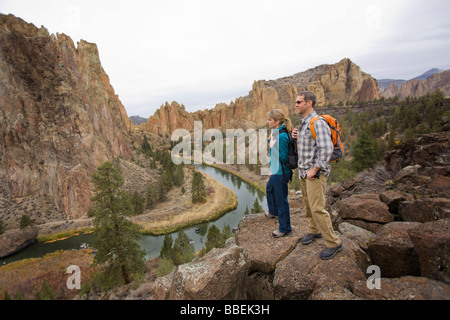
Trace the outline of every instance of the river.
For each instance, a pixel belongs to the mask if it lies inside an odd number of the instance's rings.
[[[184,228],[184,231],[188,237],[194,244],[195,252],[204,247],[209,226],[214,225],[221,230],[228,225],[232,229],[237,227],[244,214],[247,206],[250,212],[256,197],[264,210],[267,211],[267,204],[264,193],[238,177],[234,175],[219,169],[205,165],[195,165],[196,169],[207,174],[234,192],[237,196],[238,204],[236,208],[226,213],[216,220]],[[51,243],[36,242],[16,254],[0,259],[0,265],[27,258],[41,257],[48,253],[60,250],[64,250],[79,249],[81,244],[85,243],[92,247],[95,240],[95,234],[82,234]],[[164,235],[157,236],[147,235],[142,235],[139,243],[141,247],[146,253],[146,259],[159,256],[163,241]],[[173,240],[177,239],[177,231],[171,234]]]

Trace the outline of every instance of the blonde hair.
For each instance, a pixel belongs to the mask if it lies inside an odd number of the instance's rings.
[[[283,111],[279,109],[274,109],[269,111],[268,110],[267,115],[268,117],[274,119],[272,120],[279,121],[281,125],[282,124],[284,123],[288,132],[292,132],[293,128],[293,126],[290,119],[286,117]]]

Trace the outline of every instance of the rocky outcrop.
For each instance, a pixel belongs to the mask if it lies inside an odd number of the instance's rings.
[[[266,124],[266,114],[269,110],[277,108],[282,109],[288,116],[289,112],[288,106],[279,102],[277,91],[271,87],[266,87],[263,82],[259,81],[254,83],[249,95],[243,98],[238,98],[233,102],[228,105],[224,104],[218,104],[213,109],[198,111],[192,113],[185,111],[185,107],[176,102],[168,103],[167,102],[158,109],[153,116],[149,117],[146,126],[146,130],[154,134],[170,136],[175,129],[182,128],[192,132],[194,128],[194,121],[201,121],[203,129],[216,128],[241,128],[245,130],[250,127],[260,126]]]
[[[265,124],[267,111],[277,108],[282,109],[287,115],[295,113],[295,100],[298,92],[302,90],[309,90],[316,93],[318,105],[345,103],[352,101],[366,101],[380,98],[380,94],[376,80],[369,75],[361,71],[359,67],[349,59],[344,59],[333,65],[323,65],[292,76],[270,81],[260,80],[253,83],[252,89],[247,96],[238,98],[228,105],[223,103],[217,105],[212,109],[200,111],[192,113],[185,111],[184,106],[176,102],[166,103],[159,108],[147,121],[146,130],[154,134],[169,135],[176,129],[182,128],[192,132],[194,121],[201,121],[203,129],[216,128],[241,128],[246,129],[250,127],[254,128]]]
[[[244,250],[234,244],[230,243],[224,250],[214,249],[196,262],[185,264],[180,266],[170,275],[170,279],[161,279],[156,281],[150,290],[154,292],[153,299],[162,300],[206,300],[231,299],[238,300],[247,298],[246,292],[248,277],[249,264]]]
[[[438,72],[427,78],[422,80],[418,79],[413,79],[404,82],[400,85],[394,82],[391,83],[381,94],[382,96],[387,98],[396,97],[396,96],[400,99],[404,99],[407,97],[419,97],[424,95],[428,93],[431,93],[438,89],[444,93],[444,96],[450,96],[450,70]]]
[[[39,28],[11,15],[0,15],[0,191],[5,201],[18,201],[25,203],[26,199],[39,198],[39,209],[32,210],[34,215],[43,214],[49,210],[58,211],[60,216],[68,218],[79,218],[87,212],[91,197],[90,174],[102,163],[115,157],[130,158],[131,148],[128,132],[132,125],[101,64],[97,45],[81,40],[76,47],[70,37],[63,34],[51,34],[43,27]],[[8,209],[7,213],[2,209],[4,215],[21,215]]]
[[[377,81],[368,74],[361,71],[360,67],[355,64],[349,59],[343,59],[337,64],[328,66],[327,71],[316,78],[316,80],[308,83],[307,88],[308,90],[316,93],[318,106],[329,103],[333,104],[360,101],[367,101],[381,98],[378,86]]]
[[[437,183],[431,184],[437,198],[429,193],[431,181],[441,176],[448,177],[450,165],[449,152],[449,130],[415,139],[399,146],[386,154],[384,166],[336,184],[327,189],[327,200],[336,232],[340,234],[344,248],[332,260],[320,260],[319,253],[325,246],[324,239],[319,239],[308,245],[303,245],[299,242],[308,230],[301,196],[290,197],[292,234],[276,240],[269,235],[278,227],[277,219],[267,219],[262,213],[248,216],[241,220],[234,238],[230,240],[225,248],[214,250],[198,260],[179,267],[172,273],[128,293],[128,297],[136,299],[255,299],[260,300],[283,299],[346,299],[433,300],[437,299],[450,300],[450,239],[448,231],[450,226],[448,198],[445,191]],[[425,165],[410,171],[408,167],[417,165],[423,158],[413,156],[418,149],[427,151]],[[379,270],[379,287],[373,287],[373,266]],[[425,184],[413,184],[426,175],[432,178]],[[218,288],[216,283],[222,283],[222,288]],[[392,179],[402,173],[400,179]],[[426,212],[436,212],[432,216]]]
[[[2,258],[15,253],[21,250],[27,246],[35,242],[38,230],[34,227],[28,226],[22,229],[9,230],[2,234],[0,234],[0,258]]]

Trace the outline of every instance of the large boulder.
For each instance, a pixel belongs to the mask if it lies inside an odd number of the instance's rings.
[[[450,284],[450,219],[444,219],[423,223],[412,229],[408,230],[409,235],[419,258],[421,275],[433,279],[445,282]]]
[[[389,211],[388,206],[384,203],[380,201],[378,194],[357,194],[345,199],[341,200],[339,204],[339,210],[340,216],[344,219],[348,219],[361,220],[366,222],[385,223],[394,221],[394,217]]]
[[[268,219],[262,214],[257,214],[247,217],[240,222],[238,230],[235,237],[237,244],[247,252],[251,265],[251,271],[259,271],[265,273],[270,273],[274,271],[277,263],[291,253],[302,238],[306,235],[308,223],[302,213],[291,213],[291,219],[292,233],[286,237],[274,239],[270,234],[278,228],[278,219]]]
[[[423,277],[407,276],[397,278],[380,278],[380,289],[369,289],[366,281],[359,280],[354,284],[353,293],[361,298],[369,300],[450,300],[450,285],[446,284],[446,283]]]
[[[370,263],[367,254],[357,245],[352,241],[342,236],[344,249],[336,255],[333,259],[327,260],[321,260],[319,256],[320,251],[325,248],[325,243],[323,239],[319,239],[310,244],[305,246],[299,245],[285,258],[277,264],[274,274],[273,287],[275,299],[307,299],[315,292],[315,299],[320,296],[319,292],[323,292],[323,286],[325,282],[333,283],[333,288],[340,287],[341,294],[337,295],[336,298],[347,295],[349,291],[352,292],[353,282],[357,280],[367,280],[364,272]]]
[[[226,248],[218,249],[213,249],[204,256],[198,261],[180,265],[174,272],[158,281],[152,288],[153,299],[190,300],[196,300],[247,299],[247,293],[246,295],[249,267],[250,265],[247,256],[242,248],[235,245],[233,240]]]
[[[352,240],[357,244],[364,250],[367,251],[368,247],[368,244],[374,240],[376,236],[376,234],[361,227],[352,224],[347,222],[341,222],[338,227],[339,231],[348,238]]]
[[[450,199],[444,198],[425,198],[414,200],[401,202],[399,206],[399,214],[402,220],[407,221],[425,222],[440,219],[450,218],[450,212],[447,210],[450,209]]]
[[[415,197],[411,194],[404,192],[393,190],[387,190],[381,193],[380,194],[380,200],[388,206],[390,212],[395,215],[398,214],[399,206],[401,202],[406,201],[413,201]]]
[[[380,267],[382,277],[399,277],[409,275],[419,276],[420,274],[419,259],[414,249],[414,245],[411,240],[408,231],[412,228],[419,226],[421,224],[417,222],[394,222],[384,225],[378,232],[375,238],[368,246],[370,255],[374,264]]]
[[[27,226],[26,228],[20,229],[9,230],[4,233],[0,235],[0,258],[13,254],[23,249],[34,242],[35,242],[38,231],[38,229],[32,226]]]

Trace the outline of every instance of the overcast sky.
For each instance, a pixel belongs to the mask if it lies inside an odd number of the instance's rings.
[[[221,102],[228,103],[238,97],[248,95],[254,80],[269,80],[291,75],[322,64],[334,64],[347,57],[376,79],[392,78],[399,79],[410,79],[432,68],[450,69],[450,0],[370,0],[347,1],[259,0],[252,1],[244,0],[163,0],[159,1],[111,0],[0,0],[0,13],[11,13],[38,27],[42,25],[51,33],[66,33],[76,43],[81,39],[97,44],[102,64],[129,115],[151,116],[163,103],[174,101],[184,104],[188,111],[203,110]]]

